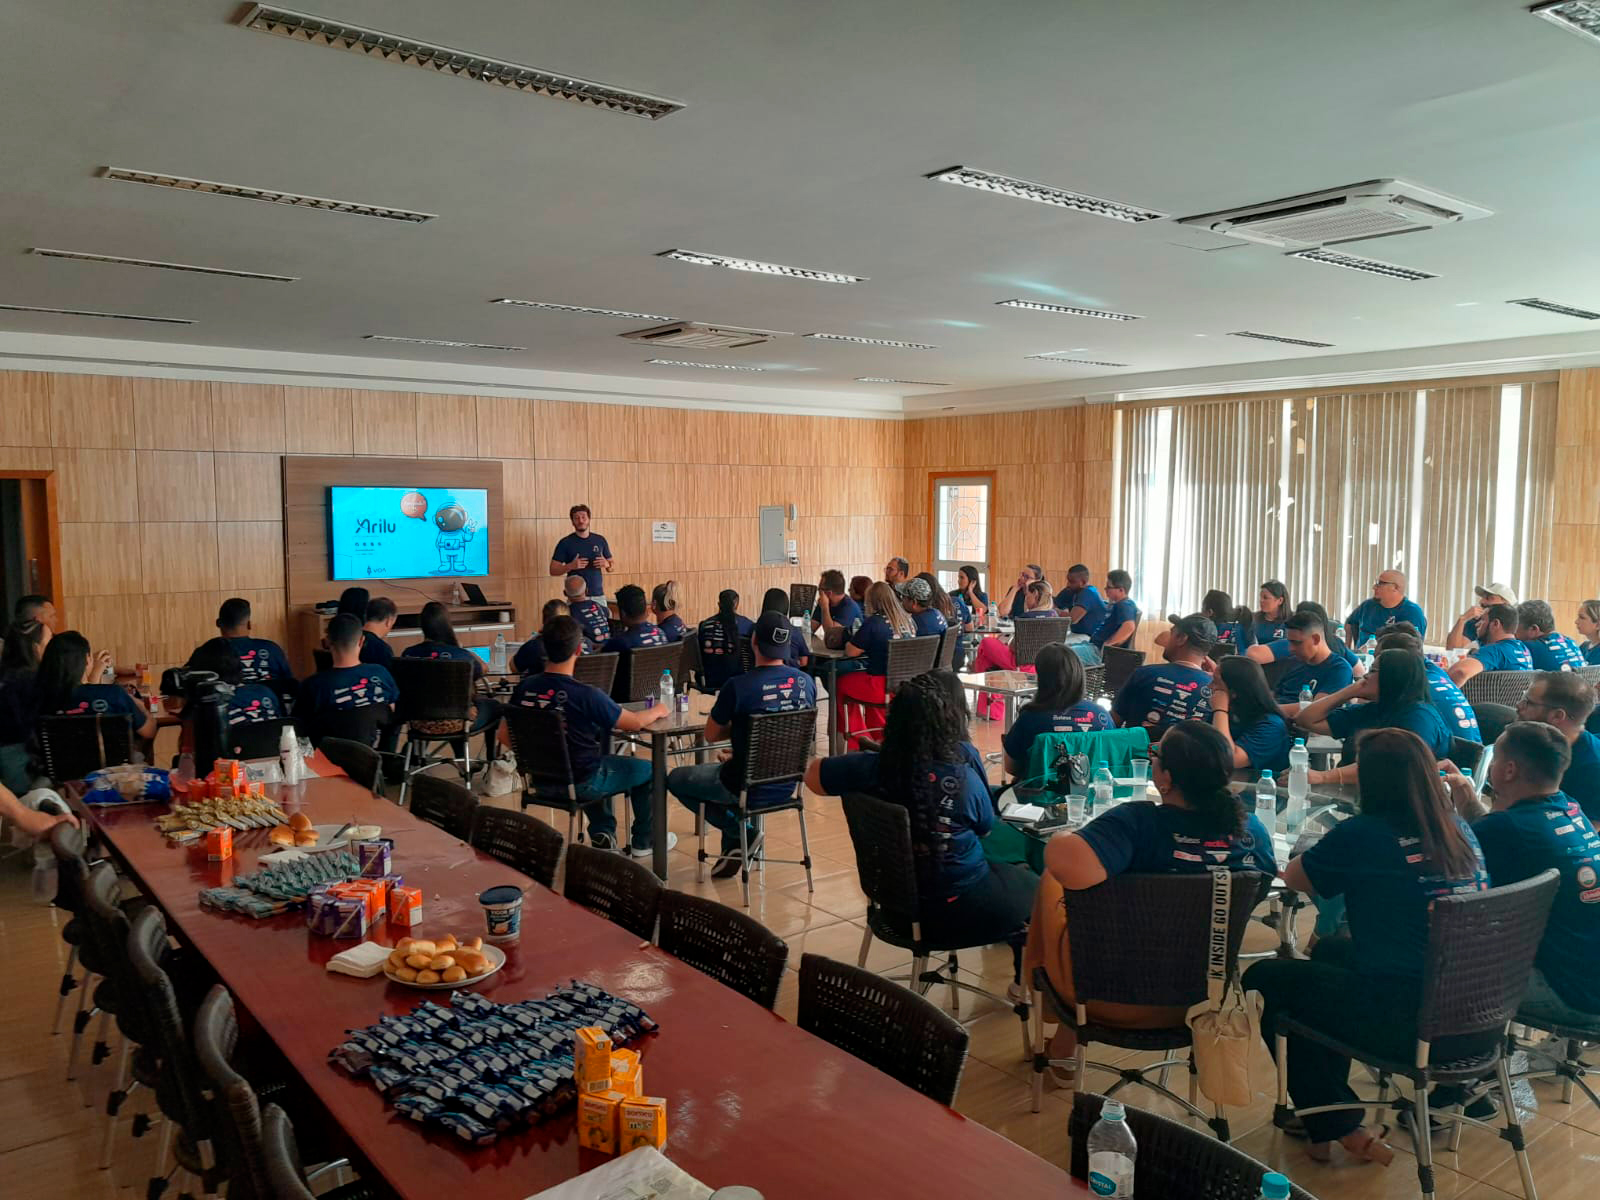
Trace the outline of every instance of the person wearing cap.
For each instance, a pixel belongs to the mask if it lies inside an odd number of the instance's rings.
[[[1107,605],[1099,590],[1091,585],[1089,567],[1080,563],[1068,568],[1066,585],[1054,600],[1056,610],[1073,621],[1072,632],[1087,635],[1094,633],[1105,618]]]
[[[1541,600],[1528,600],[1516,606],[1517,618],[1516,635],[1528,649],[1533,669],[1543,671],[1577,670],[1587,664],[1583,652],[1573,640],[1554,629],[1554,615],[1548,602]]]
[[[1212,674],[1205,664],[1217,641],[1215,624],[1199,613],[1180,617],[1156,639],[1167,662],[1136,669],[1115,698],[1111,712],[1118,726],[1144,726],[1154,738],[1161,730],[1187,720],[1209,721]]]
[[[730,678],[721,687],[703,730],[706,741],[712,743],[729,739],[738,716],[816,708],[814,681],[803,671],[786,662],[790,640],[800,636],[784,613],[767,611],[757,620],[752,637],[755,665],[751,671]],[[729,878],[745,868],[740,845],[740,819],[736,791],[741,768],[728,753],[723,762],[673,768],[667,778],[667,790],[692,811],[704,804],[706,820],[721,832],[721,850],[712,870],[712,878]],[[785,802],[795,795],[796,782],[757,785],[746,799],[751,810]],[[754,825],[744,833],[752,852],[759,850],[759,832]]]
[[[1450,678],[1459,686],[1485,670],[1506,671],[1530,671],[1533,665],[1528,645],[1517,638],[1518,611],[1507,604],[1487,607],[1478,622],[1479,645],[1447,670]]]
[[[918,636],[942,635],[948,627],[946,620],[938,610],[932,607],[932,592],[927,582],[919,578],[911,578],[895,586],[906,612],[910,614]]]
[[[1401,572],[1393,570],[1382,571],[1373,585],[1373,595],[1354,609],[1346,620],[1346,640],[1352,647],[1359,647],[1375,637],[1382,628],[1399,621],[1409,622],[1425,635],[1427,620],[1423,610],[1406,596],[1407,580]]]
[[[1474,587],[1475,601],[1456,620],[1445,640],[1446,649],[1464,649],[1479,641],[1478,626],[1487,608],[1494,605],[1508,605],[1514,608],[1518,605],[1517,595],[1509,585],[1497,581]]]

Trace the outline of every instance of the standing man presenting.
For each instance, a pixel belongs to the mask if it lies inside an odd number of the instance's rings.
[[[569,517],[575,532],[562,538],[555,547],[549,569],[550,576],[577,575],[583,578],[588,598],[604,603],[606,597],[602,572],[611,572],[614,568],[614,560],[605,537],[590,530],[591,512],[586,504],[578,504],[569,509]]]

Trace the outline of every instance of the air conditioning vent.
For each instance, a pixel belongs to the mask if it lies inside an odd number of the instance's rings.
[[[1291,250],[1310,249],[1325,245],[1412,232],[1492,215],[1490,210],[1402,180],[1380,179],[1229,210],[1182,218],[1179,223],[1204,228],[1221,235]]]
[[[715,326],[690,322],[677,322],[618,335],[624,338],[652,344],[698,349],[733,349],[763,344],[775,337],[790,336],[785,333],[774,331]]]
[[[1314,348],[1331,348],[1334,344],[1249,331],[1230,332],[1229,336]]]
[[[183,325],[193,325],[194,320],[159,316],[131,314],[47,307],[0,304],[0,311],[20,312],[87,317],[116,320]]]
[[[1542,311],[1587,320],[1600,320],[1600,312],[1590,311],[1537,298],[1527,298],[1510,301],[1508,303]]]

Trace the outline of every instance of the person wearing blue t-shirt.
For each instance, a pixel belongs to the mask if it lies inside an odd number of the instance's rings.
[[[1285,636],[1267,645],[1274,647],[1280,643],[1286,647],[1292,663],[1278,678],[1274,696],[1281,715],[1291,720],[1299,710],[1299,699],[1306,688],[1311,688],[1311,698],[1332,693],[1349,686],[1354,681],[1351,664],[1334,652],[1328,643],[1328,629],[1326,620],[1311,611],[1296,610],[1285,623]],[[1252,647],[1248,657],[1258,663],[1272,654],[1270,648],[1260,657],[1255,653],[1263,647]]]
[[[1045,734],[1091,732],[1111,728],[1111,721],[1104,709],[1084,699],[1086,681],[1083,662],[1065,645],[1052,643],[1040,648],[1034,663],[1037,681],[1034,697],[1017,712],[1013,725],[1002,737],[1005,770],[1014,778],[1021,778],[1028,769],[1031,748],[1038,737]]]
[[[577,575],[583,579],[588,597],[601,602],[605,601],[605,586],[603,574],[613,571],[615,562],[606,539],[590,529],[591,514],[587,504],[577,504],[568,511],[574,532],[561,538],[555,547],[549,567],[550,576]]]
[[[675,580],[669,580],[653,588],[650,605],[656,624],[669,643],[681,642],[687,634],[688,628],[677,612],[678,604],[677,585]]]
[[[215,623],[220,635],[228,640],[240,659],[244,681],[248,683],[268,683],[276,681],[285,687],[293,687],[294,676],[284,651],[275,641],[252,637],[251,608],[249,601],[236,597],[223,601]],[[362,600],[363,613],[358,616],[358,621],[363,618],[366,601]]]
[[[1387,570],[1380,573],[1373,586],[1373,595],[1355,608],[1346,620],[1346,642],[1354,648],[1359,648],[1368,640],[1375,637],[1385,626],[1402,621],[1410,622],[1422,636],[1426,633],[1427,621],[1422,609],[1406,597],[1406,577],[1399,571]]]
[[[796,636],[790,638],[785,644],[786,663],[803,671],[809,669],[811,658],[810,640],[796,628]],[[765,591],[762,602],[762,613],[773,612],[790,621],[792,629],[794,619],[790,614],[791,604],[789,590],[773,586]]]
[[[1141,614],[1129,596],[1132,582],[1130,573],[1121,569],[1108,571],[1104,595],[1109,604],[1105,617],[1090,635],[1091,643],[1102,651],[1105,646],[1130,646]]]
[[[1592,821],[1600,822],[1600,739],[1584,726],[1596,707],[1596,690],[1586,680],[1571,672],[1550,672],[1538,675],[1516,708],[1519,721],[1535,721],[1550,725],[1560,732],[1570,748],[1570,762],[1560,780],[1560,790],[1577,802]]]
[[[1086,890],[1124,873],[1203,873],[1213,866],[1257,873],[1269,880],[1278,872],[1270,833],[1229,788],[1232,763],[1228,742],[1215,728],[1195,720],[1172,725],[1149,751],[1151,781],[1162,798],[1159,803],[1132,801],[1116,805],[1076,832],[1055,835],[1045,846],[1045,873],[1036,896],[1024,959],[1029,974],[1043,966],[1055,990],[1070,1004],[1075,1002],[1070,941],[1089,932],[1067,928],[1064,892]],[[1091,1021],[1123,1029],[1165,1027],[1182,1022],[1185,1010],[1115,1004],[1108,1009],[1090,1001],[1088,1010]],[[1049,1045],[1050,1059],[1071,1058],[1077,1045],[1072,1031],[1063,1024]]]
[[[915,628],[891,585],[879,581],[868,588],[865,607],[867,615],[861,625],[847,640],[844,648],[847,661],[861,660],[866,668],[839,675],[837,682],[838,702],[833,705],[839,730],[848,736],[847,746],[855,748],[862,733],[876,737],[881,734],[885,709],[888,648],[891,640],[915,636]]]
[[[1461,691],[1442,666],[1425,657],[1422,642],[1410,628],[1397,625],[1378,639],[1377,650],[1401,649],[1423,660],[1430,697],[1447,730],[1455,737],[1481,744],[1483,739],[1475,712]]]
[[[1586,665],[1600,665],[1600,600],[1590,599],[1580,603],[1575,619],[1575,628],[1583,639],[1580,648],[1585,658]]]
[[[1473,587],[1475,600],[1456,620],[1447,634],[1444,643],[1446,649],[1465,649],[1479,642],[1479,624],[1488,608],[1497,605],[1508,605],[1515,609],[1519,603],[1515,591],[1506,584],[1495,582]]]
[[[1478,623],[1479,644],[1463,658],[1450,667],[1448,672],[1452,680],[1459,686],[1484,671],[1525,671],[1533,669],[1528,645],[1516,637],[1517,611],[1506,604],[1488,607]]]
[[[1260,992],[1265,1002],[1260,1034],[1274,1055],[1279,1020],[1290,1017],[1381,1057],[1410,1061],[1415,1051],[1419,1005],[1427,959],[1429,908],[1434,898],[1483,891],[1490,883],[1478,842],[1444,793],[1430,750],[1408,730],[1382,729],[1366,735],[1359,767],[1360,813],[1338,824],[1283,870],[1289,888],[1322,899],[1344,897],[1352,936],[1320,939],[1308,960],[1272,959],[1253,964],[1243,977],[1244,988]],[[1329,1161],[1332,1142],[1341,1142],[1347,1158],[1388,1163],[1394,1157],[1381,1129],[1363,1128],[1361,1108],[1337,1108],[1357,1100],[1348,1080],[1350,1060],[1335,1049],[1290,1035],[1287,1062],[1288,1091],[1296,1108],[1334,1107],[1336,1111],[1312,1112],[1301,1118],[1314,1160]],[[1491,1049],[1500,1032],[1482,1038],[1443,1038],[1431,1046],[1436,1060],[1447,1062]]]
[[[276,692],[262,684],[244,683],[239,661],[227,640],[220,637],[205,642],[193,652],[185,666],[185,670],[208,671],[216,675],[219,681],[231,686],[232,692],[225,705],[224,718],[230,728],[279,720],[285,715],[284,703]],[[186,724],[180,739],[180,749],[192,749],[193,742],[192,731],[186,723],[193,717],[185,705],[180,714]]]
[[[1310,613],[1321,625],[1324,643],[1334,656],[1343,661],[1354,673],[1359,663],[1358,657],[1343,641],[1335,624],[1329,619],[1326,609],[1319,603],[1312,601],[1301,601],[1295,606],[1294,613]],[[1287,633],[1289,621],[1284,621],[1281,635],[1258,641],[1245,651],[1246,655],[1264,666],[1293,657]],[[1262,628],[1258,622],[1255,630],[1258,634]],[[1407,623],[1404,628],[1413,628]]]
[[[611,623],[609,611],[604,601],[589,598],[582,575],[571,575],[564,580],[563,590],[568,612],[579,624],[586,641],[596,646],[602,645],[611,635]]]
[[[914,577],[896,586],[896,590],[902,601],[903,606],[911,617],[915,630],[915,636],[941,636],[948,627],[945,617],[933,606],[933,596],[927,581]]]
[[[1358,776],[1357,759],[1367,741],[1357,736],[1372,729],[1397,728],[1416,734],[1437,760],[1449,757],[1452,735],[1431,700],[1422,659],[1408,650],[1390,649],[1378,654],[1372,672],[1341,691],[1319,698],[1295,716],[1295,723],[1304,730],[1338,737],[1343,743],[1344,766],[1322,771],[1310,771],[1309,780],[1312,784],[1354,782]]]
[[[1216,649],[1218,655],[1229,654],[1244,655],[1254,641],[1254,631],[1251,613],[1247,609],[1234,607],[1232,598],[1227,592],[1212,588],[1203,596],[1200,613],[1210,619],[1216,627],[1218,639]]]
[[[737,612],[740,598],[736,590],[726,589],[719,593],[717,614],[701,622],[696,631],[701,658],[703,683],[708,690],[719,692],[727,682],[745,671],[754,623]]]
[[[332,662],[332,666],[301,681],[294,705],[294,715],[297,726],[303,730],[316,731],[320,717],[367,708],[378,708],[384,711],[375,715],[374,731],[387,723],[400,690],[393,677],[381,664],[364,664],[359,660],[361,627],[359,619],[350,613],[340,614],[329,621],[326,635]]]
[[[129,717],[133,734],[142,739],[152,739],[156,730],[156,718],[123,687],[115,683],[112,657],[107,650],[92,655],[89,641],[78,631],[66,631],[52,637],[44,647],[34,681],[33,696],[38,715],[120,715]]]
[[[1212,675],[1205,665],[1217,638],[1215,628],[1209,619],[1197,613],[1180,618],[1156,639],[1167,662],[1136,669],[1113,700],[1112,713],[1118,726],[1145,726],[1153,738],[1166,727],[1188,720],[1208,720]]]
[[[815,710],[815,686],[810,676],[786,662],[785,650],[791,638],[802,636],[782,613],[766,612],[757,620],[753,635],[754,669],[731,678],[721,686],[703,731],[707,744],[728,740],[739,717],[763,713]],[[711,873],[714,880],[741,874],[748,878],[748,864],[762,853],[762,834],[755,822],[741,834],[737,788],[743,768],[731,753],[725,762],[673,768],[667,779],[668,791],[694,812],[703,805],[706,821],[721,832],[721,848]],[[750,813],[793,800],[799,780],[757,785],[746,797]],[[749,861],[742,846],[749,847]]]
[[[990,606],[989,598],[982,586],[978,567],[967,563],[958,569],[958,581],[957,590],[965,601],[970,612],[975,626],[981,626],[987,623]]]
[[[1288,619],[1297,608],[1291,605],[1286,586],[1279,580],[1269,580],[1261,584],[1258,594],[1258,609],[1252,616],[1252,643],[1257,644],[1269,644],[1285,639]]]
[[[477,680],[484,675],[484,661],[469,649],[461,647],[445,606],[441,602],[433,601],[425,605],[419,617],[419,626],[423,639],[406,647],[401,656],[408,659],[459,661],[471,664],[473,681]]]
[[[830,637],[840,644],[858,629],[864,617],[861,607],[848,593],[845,579],[841,571],[831,569],[822,572],[819,583],[817,605],[812,618],[812,629],[821,631],[825,641]]]
[[[611,731],[634,732],[667,715],[667,708],[660,703],[643,710],[624,709],[601,690],[572,677],[582,639],[582,629],[571,616],[557,616],[542,631],[547,660],[544,672],[521,679],[508,704],[508,708],[558,709],[565,718],[568,756],[579,800],[583,802],[591,845],[604,850],[616,847],[616,817],[608,800],[619,793],[628,795],[633,821],[628,853],[641,859],[653,852],[653,812],[651,798],[651,767],[648,760],[604,753]],[[513,745],[509,722],[500,732],[500,741],[507,746]],[[668,849],[676,845],[677,836],[667,833]]]
[[[1023,615],[1024,611],[1030,607],[1028,593],[1031,584],[1044,578],[1043,566],[1030,562],[1020,569],[1017,579],[1008,589],[999,601],[1000,611],[1013,620]]]
[[[394,654],[387,637],[397,623],[398,611],[394,601],[387,597],[373,597],[368,602],[363,626],[360,656],[362,662],[387,665],[393,660]]]
[[[1555,630],[1555,621],[1550,605],[1544,600],[1528,600],[1517,606],[1517,636],[1528,649],[1533,669],[1543,671],[1575,670],[1587,665],[1584,654],[1575,641]]]
[[[633,651],[667,644],[667,639],[658,627],[648,619],[648,606],[645,594],[638,585],[626,585],[618,590],[616,601],[619,618],[622,624],[621,630],[615,633],[600,647],[603,653],[616,652],[620,654],[612,689],[612,698],[625,699],[631,694],[631,662]]]
[[[1054,599],[1055,607],[1061,615],[1067,616],[1072,622],[1072,632],[1087,635],[1093,634],[1105,620],[1108,607],[1099,590],[1092,586],[1089,567],[1080,563],[1068,568],[1066,585]]]
[[[1288,758],[1292,740],[1288,723],[1279,711],[1260,664],[1240,655],[1230,655],[1219,660],[1210,698],[1211,723],[1230,743],[1233,766],[1237,769],[1284,771],[1288,768]]]
[[[547,658],[541,633],[535,633],[519,646],[511,662],[512,671],[520,675],[538,674],[545,669]],[[564,600],[549,600],[541,607],[540,630],[557,616],[569,616],[571,611]],[[579,653],[592,652],[593,648],[586,640]]]

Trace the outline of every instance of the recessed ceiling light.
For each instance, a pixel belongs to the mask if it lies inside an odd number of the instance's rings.
[[[0,304],[0,311],[23,312],[88,317],[119,320],[182,325],[193,325],[194,320],[169,317],[47,307]]]
[[[1064,357],[1059,354],[1044,353],[1024,357],[1030,360],[1040,360],[1081,365],[1087,365],[1116,368],[1127,367],[1129,364],[1099,360],[1090,360]]]
[[[1389,263],[1325,249],[1320,248],[1292,252],[1286,256],[1407,281],[1415,281],[1437,278],[1434,274]]]
[[[1068,315],[1120,321],[1129,321],[1143,319],[1139,316],[1111,311],[1069,306],[1057,305],[1020,299],[1011,299],[1006,301],[996,302],[997,306],[1010,307]]]
[[[750,372],[764,372],[766,368],[743,365],[720,363],[708,363],[683,360],[666,360],[653,358],[645,361],[650,365],[661,365],[684,368],[727,370]]]
[[[1508,303],[1551,313],[1587,320],[1600,320],[1600,313],[1570,306],[1538,298],[1527,298],[1509,301]]]
[[[915,343],[910,342],[830,333],[809,333],[802,335],[806,338],[819,340],[840,341],[882,347],[920,350],[930,350],[939,348],[934,345]]]
[[[1549,0],[1549,2],[1534,5],[1529,10],[1532,14],[1570,31],[1600,43],[1600,4],[1592,0]]]
[[[692,264],[824,282],[853,284],[866,281],[866,277],[794,267],[721,255],[678,249],[658,253],[658,256]]]
[[[926,178],[992,192],[1121,221],[1136,223],[1162,219],[1166,214],[1059,188],[961,166],[956,166],[928,174]]]
[[[296,282],[298,277],[170,262],[33,247],[28,253],[50,258],[118,265],[127,265],[255,280],[283,282]]]
[[[297,194],[248,186],[195,179],[160,173],[105,166],[100,175],[106,179],[258,201],[346,214],[415,223],[419,223],[434,219],[436,215],[395,208]]]
[[[402,37],[343,22],[274,7],[254,5],[238,22],[243,27],[311,44],[328,46],[399,64],[428,69],[497,86],[655,120],[683,109],[683,103],[503,60]]]
[[[855,381],[860,382],[880,384],[890,384],[910,386],[925,386],[944,387],[950,384],[942,382],[919,381],[880,377],[857,377]]]
[[[525,307],[543,310],[605,316],[636,320],[646,320],[662,322],[672,321],[670,317],[654,314],[543,302],[510,298],[498,298],[489,303]]]
[[[1250,331],[1229,332],[1229,336],[1286,344],[1317,348],[1331,348],[1334,344],[1267,334]]]
[[[460,341],[383,335],[363,335],[363,340],[453,348],[465,348],[512,352],[525,352],[527,348],[523,347],[473,343]]]

